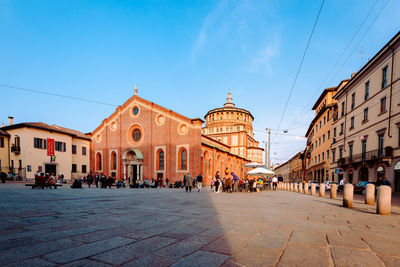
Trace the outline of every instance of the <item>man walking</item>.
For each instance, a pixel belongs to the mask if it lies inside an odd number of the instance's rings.
[[[273,190],[276,191],[277,186],[278,182],[278,178],[276,176],[275,174],[272,180],[273,186]]]
[[[201,173],[197,176],[196,180],[197,182],[197,186],[198,192],[200,192],[202,188],[202,182],[203,178],[201,174]]]
[[[194,178],[188,173],[189,174],[185,175],[184,179],[185,183],[185,187],[187,193],[189,189],[190,193],[193,185]]]
[[[234,182],[233,187],[233,191],[236,192],[238,191],[238,186],[240,178],[239,180],[239,178],[235,173],[231,172],[232,177]]]

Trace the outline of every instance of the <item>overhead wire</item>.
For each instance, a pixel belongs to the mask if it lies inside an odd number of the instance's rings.
[[[280,120],[278,126],[278,131],[280,130],[281,124],[285,115],[288,105],[288,104],[290,100],[295,86],[301,69],[306,55],[311,41],[313,35],[320,16],[324,3],[325,0],[322,0],[321,5],[319,9],[318,14],[316,18],[310,35],[305,49],[297,71],[295,77],[295,78],[292,84],[289,95],[285,104]],[[276,137],[276,132],[274,136],[272,142],[274,142]]]

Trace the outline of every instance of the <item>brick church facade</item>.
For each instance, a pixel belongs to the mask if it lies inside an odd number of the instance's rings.
[[[203,120],[199,118],[191,119],[137,96],[137,88],[135,88],[135,94],[106,119],[90,134],[91,140],[91,153],[90,158],[91,173],[101,173],[118,179],[123,178],[131,181],[149,179],[167,179],[171,182],[182,180],[184,175],[189,173],[196,177],[200,172],[208,183],[218,170],[222,173],[227,167],[241,177],[245,176],[243,164],[250,162],[248,158],[233,153],[229,145],[209,136],[202,134]]]

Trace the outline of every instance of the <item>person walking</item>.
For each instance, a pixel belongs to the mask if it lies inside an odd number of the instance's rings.
[[[272,179],[273,186],[273,190],[276,191],[277,186],[278,182],[278,179],[275,174],[274,177]]]
[[[343,191],[344,187],[344,179],[343,176],[339,182],[339,191]]]
[[[0,176],[2,183],[6,183],[6,177],[7,177],[6,173],[4,173],[1,169],[0,172]]]
[[[185,183],[185,188],[187,193],[188,191],[188,189],[190,193],[193,185],[194,178],[190,175],[190,173],[186,174],[188,175],[185,175],[184,179]]]
[[[93,178],[91,174],[90,173],[87,177],[87,182],[89,189],[90,187],[93,182]]]
[[[200,192],[202,188],[202,184],[203,178],[201,174],[201,173],[197,176],[196,181],[197,179],[197,186],[198,192]]]
[[[238,192],[238,188],[239,180],[240,180],[239,178],[235,173],[231,172],[232,177],[234,182],[233,186],[233,190],[234,192]]]
[[[220,178],[219,171],[217,171],[214,178],[213,177],[213,181],[215,178],[214,187],[215,187],[214,192],[218,193],[220,182]]]
[[[99,177],[97,173],[95,176],[95,177],[94,181],[96,186],[97,189],[99,185]]]

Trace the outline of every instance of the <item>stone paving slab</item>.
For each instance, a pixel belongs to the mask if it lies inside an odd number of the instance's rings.
[[[355,199],[353,209],[342,208],[340,199],[324,198],[284,191],[252,193],[216,194],[209,191],[187,193],[178,189],[107,189],[85,188],[81,190],[73,190],[67,187],[54,190],[32,190],[21,185],[0,184],[0,264],[8,266],[221,266],[400,266],[400,208],[392,207],[392,216],[382,216],[375,214],[376,206],[368,206]]]

